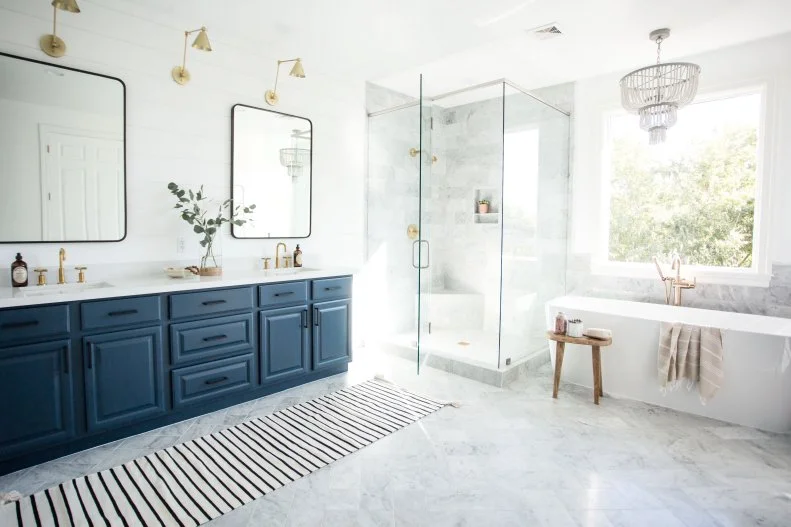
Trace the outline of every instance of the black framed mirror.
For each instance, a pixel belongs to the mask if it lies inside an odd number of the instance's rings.
[[[313,126],[309,119],[237,103],[232,109],[232,146],[231,197],[237,205],[256,204],[253,221],[241,226],[232,225],[232,233],[235,238],[256,239],[279,238],[308,238],[311,232],[312,204]]]
[[[8,54],[0,53],[0,182],[3,198],[0,214],[0,243],[38,243],[119,242],[127,236],[126,189],[126,87],[121,79]]]

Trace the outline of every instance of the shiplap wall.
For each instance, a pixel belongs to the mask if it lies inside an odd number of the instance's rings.
[[[52,12],[49,0],[0,0],[0,51],[117,77],[125,82],[127,90],[127,194],[128,220],[127,239],[117,244],[73,244],[68,247],[71,263],[98,264],[174,260],[183,258],[177,252],[177,236],[185,236],[189,253],[197,238],[175,214],[165,185],[172,180],[191,187],[203,184],[214,194],[229,195],[230,181],[231,132],[230,111],[235,102],[264,107],[263,93],[272,86],[276,59],[262,50],[212,37],[210,20],[154,20],[146,18],[144,10],[129,15],[130,4],[114,0],[80,0],[82,14],[59,13],[59,31],[69,47],[65,58],[50,59],[38,49],[39,36],[51,32]],[[310,57],[303,57],[308,78],[300,80],[281,75],[279,111],[304,116],[314,121],[313,221],[311,238],[300,241],[307,265],[357,265],[363,260],[365,142],[366,138],[365,86],[362,80],[322,75],[311,71]],[[170,70],[181,61],[184,29],[208,25],[214,52],[206,53],[190,49],[187,65],[193,80],[186,86],[179,86],[171,80]],[[0,245],[0,267],[7,268],[16,252],[22,251],[29,266],[57,264],[57,244]],[[226,232],[221,245],[224,258],[270,256],[277,240],[235,240]],[[259,208],[278,196],[259,196],[256,201]],[[0,203],[13,198],[2,191],[0,180]]]

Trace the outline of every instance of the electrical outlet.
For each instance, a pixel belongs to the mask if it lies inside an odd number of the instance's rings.
[[[185,238],[180,236],[178,237],[177,238],[177,254],[184,254],[185,250]]]

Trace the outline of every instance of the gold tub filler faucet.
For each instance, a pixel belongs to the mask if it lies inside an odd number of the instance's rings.
[[[676,271],[675,276],[665,276],[656,256],[653,259],[660,277],[665,287],[666,301],[668,305],[680,306],[681,302],[682,290],[687,289],[692,289],[696,288],[696,278],[690,281],[681,277],[681,266],[682,264],[680,256],[676,253],[672,259],[671,270]]]

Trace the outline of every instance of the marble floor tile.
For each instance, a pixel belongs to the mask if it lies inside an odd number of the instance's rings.
[[[656,510],[627,510],[611,511],[606,514],[613,527],[632,527],[636,526],[645,527],[688,527],[669,510],[658,509]]]
[[[502,389],[425,367],[416,377],[414,363],[359,349],[349,372],[69,456],[1,477],[0,492],[34,493],[71,478],[108,468],[156,450],[195,438],[368,379],[380,372],[399,386],[443,400],[461,402],[460,408],[447,408],[210,523],[214,526],[405,527],[483,526],[620,527],[695,527],[788,526],[791,515],[791,438],[722,423],[637,402],[606,397],[600,406],[592,405],[589,390],[563,385],[561,399],[551,399],[552,378],[548,368],[524,376]]]

